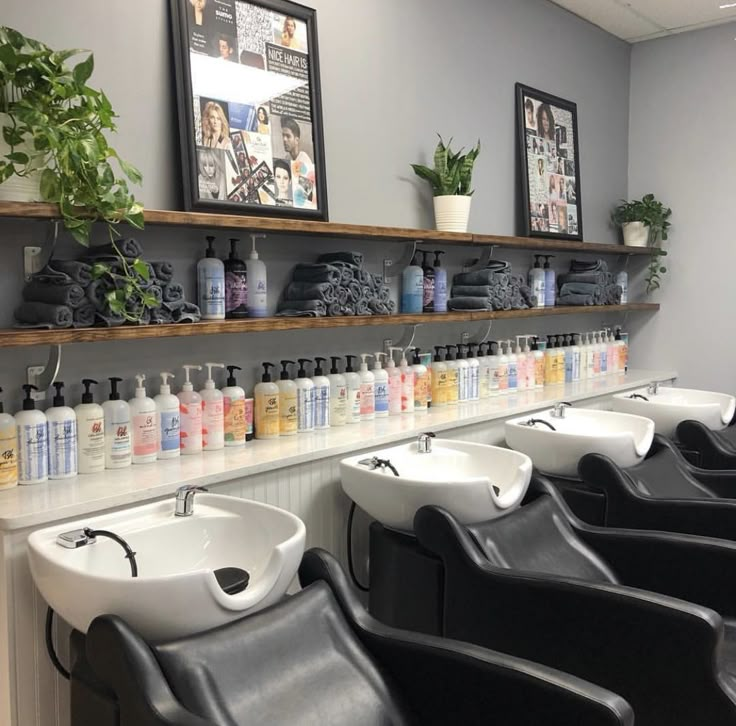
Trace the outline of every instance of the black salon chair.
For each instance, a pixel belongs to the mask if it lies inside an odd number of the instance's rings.
[[[681,445],[698,453],[701,465],[707,469],[736,469],[736,426],[733,421],[727,428],[720,431],[713,431],[700,422],[691,420],[681,422],[676,428],[676,436]]]
[[[703,469],[692,466],[668,439],[656,434],[647,458],[635,466],[623,469],[607,457],[599,454],[588,454],[579,461],[578,472],[583,483],[592,490],[603,493],[602,525],[614,527],[660,530],[693,534],[736,540],[736,471]]]
[[[473,646],[388,628],[368,616],[332,555],[314,549],[305,554],[299,574],[305,589],[263,612],[206,632],[170,642],[148,643],[116,616],[102,616],[93,621],[86,636],[84,666],[95,674],[97,692],[115,694],[120,726],[357,726],[481,724],[496,723],[510,726],[554,725],[620,726],[633,724],[633,713],[622,697],[552,669]],[[108,726],[95,717],[92,705],[88,714],[73,713],[73,726]]]
[[[413,526],[421,546],[441,560],[443,568],[443,635],[542,663],[599,684],[623,695],[634,708],[637,726],[730,726],[736,723],[736,626],[729,618],[736,618],[736,547],[734,543],[683,535],[592,527],[576,518],[550,482],[535,476],[526,505],[511,513],[481,524],[463,527],[446,511],[426,506],[417,512]]]

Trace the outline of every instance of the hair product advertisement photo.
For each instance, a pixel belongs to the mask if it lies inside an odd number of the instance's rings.
[[[154,0],[143,4],[25,1],[0,10],[0,634],[0,726],[482,726],[736,726],[736,345],[731,334],[735,298],[723,272],[736,266],[728,223],[736,149],[729,143],[736,72],[736,4],[711,0],[502,0],[441,2],[374,0]]]

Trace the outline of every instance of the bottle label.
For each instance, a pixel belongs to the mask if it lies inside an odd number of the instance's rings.
[[[201,450],[202,442],[202,406],[195,403],[189,404],[180,402],[180,448],[183,450],[197,451]]]
[[[160,449],[162,452],[175,451],[180,449],[181,430],[180,423],[180,414],[177,410],[176,412],[162,412],[160,415]]]
[[[414,382],[414,408],[424,410],[427,406],[428,400],[428,374],[416,374]]]
[[[214,274],[204,271],[200,277],[200,293],[202,309],[202,313],[208,315],[225,315],[225,292],[224,277],[222,273],[218,274]]]
[[[55,477],[76,474],[78,469],[77,458],[78,439],[77,434],[77,423],[75,419],[61,422],[49,422],[49,477]]]
[[[215,443],[219,437],[218,433],[224,431],[224,403],[223,399],[217,399],[212,401],[202,402],[202,439],[203,447],[208,446],[208,435]]]
[[[331,393],[330,402],[330,415],[331,425],[341,425],[345,423],[347,412],[347,386],[339,386]]]
[[[314,414],[315,418],[315,428],[323,429],[330,427],[330,421],[329,417],[330,409],[330,390],[329,385],[324,385],[314,388],[315,404]]]
[[[46,479],[48,475],[48,429],[46,423],[30,424],[18,426],[18,439],[20,447],[19,464],[19,478],[20,482]]]
[[[314,430],[314,389],[309,389],[299,388],[297,391],[297,404],[298,432],[304,432]]]
[[[18,480],[18,451],[17,432],[15,426],[11,425],[0,428],[0,488],[15,485]]]
[[[375,382],[374,391],[375,413],[386,413],[389,409],[389,391],[388,382],[380,381],[382,382]]]
[[[282,393],[279,405],[280,416],[279,427],[279,434],[286,435],[292,434],[298,430],[297,394],[294,392],[290,394]]]
[[[247,309],[248,288],[247,281],[247,276],[245,271],[227,271],[225,278],[225,287],[226,293],[225,306],[226,312],[232,312],[239,309],[243,310]]]
[[[272,438],[279,436],[280,418],[279,394],[268,394],[266,395],[258,396],[256,410],[256,437],[261,438]]]
[[[442,405],[446,403],[447,395],[448,376],[446,371],[433,372],[432,381],[433,390],[432,393],[432,399],[434,404]]]
[[[375,413],[375,398],[374,383],[367,383],[365,384],[361,384],[360,393],[360,412],[361,416],[368,416]]]
[[[155,413],[144,413],[133,416],[133,452],[134,456],[149,456],[157,454],[158,442],[157,422]]]
[[[434,308],[435,284],[435,277],[425,275],[423,282],[423,306],[425,310]]]
[[[245,417],[245,399],[232,399],[226,396],[224,399],[224,434],[226,443],[232,443],[236,442],[241,443],[245,441],[246,432]]]
[[[109,441],[105,443],[109,446],[109,455],[110,463],[115,464],[123,462],[129,463],[131,454],[130,421],[113,422],[108,425],[106,432],[106,439],[109,435]]]
[[[457,403],[459,394],[458,375],[458,369],[448,369],[447,400],[448,403]]]
[[[359,388],[354,389],[348,388],[348,397],[347,406],[348,420],[353,423],[356,423],[360,421],[361,407],[361,393]]]

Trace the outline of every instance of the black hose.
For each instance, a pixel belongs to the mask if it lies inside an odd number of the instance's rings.
[[[53,609],[49,606],[47,610],[45,629],[45,638],[48,655],[52,663],[61,676],[67,680],[70,680],[70,673],[61,663],[55,651],[53,641],[53,617],[55,613]],[[121,545],[126,553],[125,557],[129,560],[132,577],[136,578],[138,575],[137,563],[135,559],[136,554],[128,544],[123,539],[111,532],[104,530],[93,530],[89,528],[84,528],[84,533],[88,538],[105,537],[111,539]]]
[[[648,398],[640,394],[633,394],[628,397],[631,399],[640,399],[648,402],[649,400]]]
[[[354,566],[352,548],[352,531],[355,512],[357,506],[355,502],[352,502],[348,516],[347,529],[347,554],[349,574],[355,586],[362,592],[368,592],[370,588],[361,584],[358,580],[355,573]]]
[[[545,420],[532,418],[527,421],[525,425],[532,426],[538,424],[542,424],[546,426],[553,431],[556,431],[556,428],[552,424]]]

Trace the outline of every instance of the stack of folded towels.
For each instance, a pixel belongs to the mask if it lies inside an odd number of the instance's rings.
[[[512,275],[510,263],[503,261],[491,261],[487,267],[483,269],[455,275],[451,292],[451,297],[448,301],[448,309],[453,311],[476,310],[518,310],[536,307],[538,301],[522,276]]]
[[[385,285],[382,276],[374,275],[363,269],[363,255],[355,252],[336,252],[321,255],[314,264],[299,264],[295,267],[292,280],[284,290],[276,315],[286,317],[329,317],[364,315],[389,315],[396,311],[395,301],[390,300],[390,289]]]
[[[115,281],[107,274],[93,281],[93,265],[98,262],[107,264],[114,273],[122,273],[122,263],[110,244],[91,248],[81,260],[53,260],[27,283],[23,291],[23,303],[15,310],[15,319],[20,326],[46,328],[90,327],[96,324],[110,327],[122,325],[127,321],[122,314],[111,312],[106,297],[107,293],[115,289]],[[156,298],[158,305],[146,309],[140,319],[139,324],[157,324],[181,322],[198,322],[201,318],[199,307],[185,300],[183,286],[173,281],[173,266],[168,262],[146,262],[148,276],[137,276],[140,286]],[[142,255],[141,245],[133,238],[116,241],[116,245],[130,269]]]
[[[591,262],[572,260],[569,273],[563,274],[558,277],[559,292],[557,300],[557,305],[564,306],[614,305],[620,304],[622,295],[622,288],[614,283],[613,275],[608,271],[607,263],[600,259]]]

